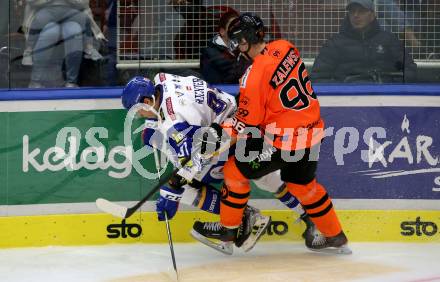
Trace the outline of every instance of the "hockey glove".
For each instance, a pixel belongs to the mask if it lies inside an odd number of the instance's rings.
[[[211,155],[220,148],[221,143],[222,131],[222,127],[216,123],[212,123],[211,126],[203,128],[199,132],[195,138],[196,146],[200,147],[200,151],[201,155],[207,155],[205,156]]]
[[[184,188],[171,188],[166,186],[162,186],[160,190],[160,195],[156,203],[156,211],[158,215],[158,221],[164,221],[166,212],[168,219],[172,219],[176,213],[178,209],[179,202],[182,197],[182,195],[185,190]]]

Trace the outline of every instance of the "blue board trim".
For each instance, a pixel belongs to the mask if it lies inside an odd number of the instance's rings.
[[[440,96],[440,84],[427,84],[383,85],[370,85],[324,84],[315,84],[314,89],[318,96],[358,96],[379,95],[383,96],[402,95],[410,96],[414,95],[421,96]],[[49,100],[72,99],[94,99],[119,98],[122,91],[122,87],[111,87],[89,88],[84,87],[82,88],[75,88],[69,89],[65,88],[59,89],[24,89],[0,90],[0,101],[21,100]],[[212,85],[230,94],[237,94],[239,89],[237,85]]]

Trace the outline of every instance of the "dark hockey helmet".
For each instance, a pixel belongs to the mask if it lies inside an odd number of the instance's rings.
[[[242,38],[244,38],[250,45],[265,41],[264,40],[264,24],[260,17],[254,14],[250,13],[243,13],[237,18],[233,20],[230,24],[228,28],[228,36],[231,42],[231,49],[236,49]]]

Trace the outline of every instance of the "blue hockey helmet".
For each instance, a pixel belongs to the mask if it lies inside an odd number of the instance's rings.
[[[140,76],[136,76],[129,81],[124,88],[122,92],[122,103],[125,108],[129,109],[136,104],[141,102],[145,98],[152,98],[155,93],[155,87],[152,81],[147,78]]]

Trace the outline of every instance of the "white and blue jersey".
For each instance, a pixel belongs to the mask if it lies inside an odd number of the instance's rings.
[[[160,114],[160,131],[167,136],[167,140],[171,154],[168,152],[170,160],[175,163],[178,158],[191,156],[194,133],[200,128],[209,126],[213,123],[221,124],[226,119],[234,114],[236,110],[236,102],[234,96],[216,89],[209,88],[206,82],[196,77],[192,76],[185,77],[164,73],[160,73],[155,76],[154,80],[155,86],[161,87],[162,91],[159,114]],[[195,177],[206,183],[215,182],[220,182],[223,178],[221,168],[224,162],[213,165],[209,173],[202,177]],[[148,128],[144,130],[144,144],[149,144],[154,131]]]

